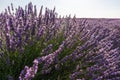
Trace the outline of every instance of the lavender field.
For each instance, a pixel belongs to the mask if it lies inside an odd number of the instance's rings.
[[[19,7],[15,9],[12,4],[3,12],[0,13],[0,80],[120,80],[120,19],[95,18],[76,18],[76,16],[72,17],[69,15],[65,17],[59,17],[56,15],[60,14],[56,12],[55,9],[51,10],[47,7],[44,12],[43,10],[43,6],[41,6],[40,10],[37,10],[35,5],[30,2],[29,4],[24,7],[26,8]]]

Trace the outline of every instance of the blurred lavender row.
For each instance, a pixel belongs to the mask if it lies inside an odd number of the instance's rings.
[[[64,78],[59,79],[59,75],[57,75],[57,79],[60,80],[120,80],[120,20],[114,19],[80,19],[75,17],[75,15],[72,19],[71,16],[67,16],[62,18],[61,17],[57,17],[57,13],[55,12],[55,8],[52,10],[46,8],[45,13],[42,12],[43,7],[42,5],[38,15],[38,12],[35,5],[34,7],[31,2],[24,8],[20,7],[16,9],[13,8],[13,4],[6,9],[5,8],[5,12],[0,14],[0,57],[4,56],[5,51],[12,53],[16,52],[17,51],[21,54],[19,55],[24,55],[25,46],[28,45],[33,46],[31,45],[38,44],[43,39],[43,43],[45,47],[41,52],[38,52],[43,56],[38,56],[33,60],[33,64],[30,68],[28,65],[24,66],[23,70],[19,73],[19,80],[31,80],[35,78],[37,74],[38,73],[43,76],[48,76],[46,75],[53,74],[54,76],[53,72],[58,72],[62,71],[64,72],[60,74],[62,74],[66,73]],[[49,43],[49,41],[54,40],[53,42],[57,45],[58,43],[58,46],[53,45],[55,44]],[[59,41],[59,37],[63,39],[60,43]],[[40,80],[43,77],[39,77]],[[50,76],[48,79],[52,80],[51,79]],[[10,80],[9,77],[8,80]],[[35,54],[37,53],[32,53]]]

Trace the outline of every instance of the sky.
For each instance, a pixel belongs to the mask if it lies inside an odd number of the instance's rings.
[[[83,18],[120,18],[120,0],[0,0],[0,12],[4,11],[5,8],[12,3],[13,3],[14,8],[15,7],[22,6],[24,8],[26,4],[29,4],[27,3],[32,2],[34,6],[35,5],[36,5],[39,12],[40,6],[42,6],[43,4],[44,10],[47,6],[50,9],[54,9],[52,8],[56,7],[56,13],[57,11],[58,15],[65,16],[71,14],[71,16],[77,15],[76,16],[76,17]]]

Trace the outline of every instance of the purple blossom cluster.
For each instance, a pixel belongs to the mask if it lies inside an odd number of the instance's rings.
[[[24,70],[26,71],[22,71],[20,75],[19,80],[32,80],[30,79],[34,78],[35,74],[37,73],[38,67],[38,61],[36,60],[34,60],[34,62],[33,66],[29,68],[28,66],[25,66]]]
[[[6,8],[5,11],[5,12],[0,14],[0,21],[1,23],[0,38],[5,41],[1,41],[0,43],[3,42],[3,44],[6,44],[6,47],[7,51],[14,51],[18,49],[18,50],[22,52],[23,48],[24,49],[23,45],[24,46],[29,43],[34,43],[36,39],[37,40],[41,40],[39,39],[44,35],[45,37],[45,34],[51,34],[46,37],[50,37],[51,36],[57,31],[53,31],[54,29],[58,29],[57,24],[55,24],[55,20],[54,20],[56,15],[55,10],[54,8],[54,10],[50,10],[46,8],[45,15],[42,15],[42,9],[43,9],[42,5],[38,16],[37,13],[38,13],[35,5],[34,8],[31,2],[27,5],[26,4],[25,10],[21,7],[19,5],[18,10],[17,8],[15,12],[13,6],[11,3],[11,8],[9,5],[7,10]],[[47,29],[50,32],[46,32]],[[50,25],[49,26],[49,27],[46,26]]]

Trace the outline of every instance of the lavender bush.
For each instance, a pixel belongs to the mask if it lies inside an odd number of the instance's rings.
[[[37,5],[34,5],[30,2],[29,4],[25,6],[25,9],[19,6],[18,8],[14,9],[13,4],[6,9],[5,8],[5,12],[0,13],[0,80],[120,80],[120,45],[120,22],[119,20],[101,19],[80,19],[75,17],[75,15],[72,19],[71,16],[60,18],[62,17],[57,17],[57,13],[55,12],[55,8],[52,10],[46,8],[44,13],[42,12],[43,6],[41,6],[40,11],[37,11],[36,6]]]

